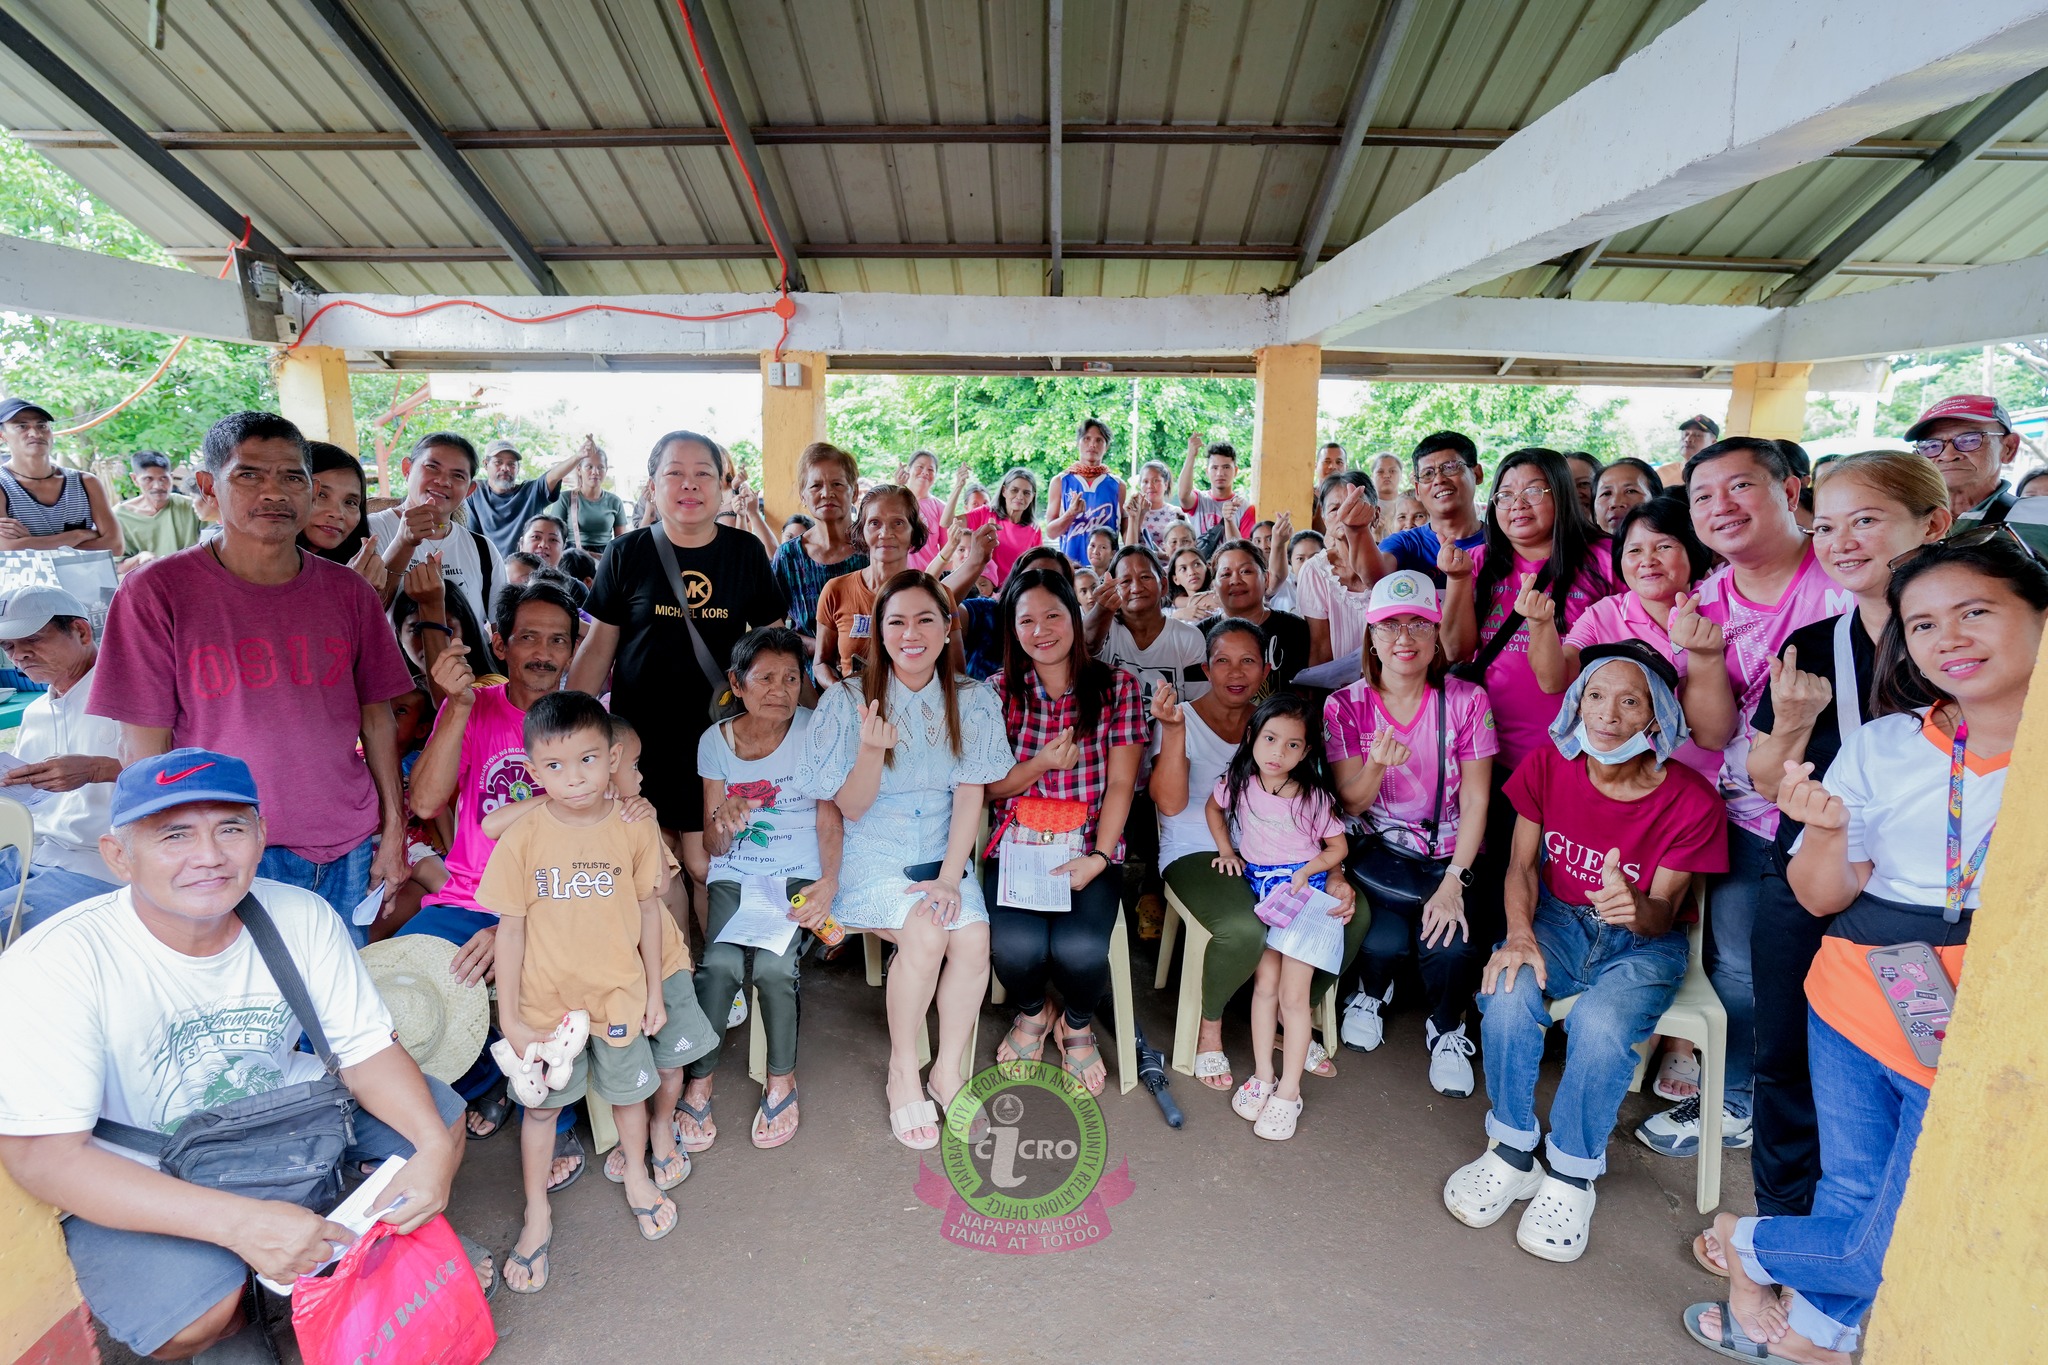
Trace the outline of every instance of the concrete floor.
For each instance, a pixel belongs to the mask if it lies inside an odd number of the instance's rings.
[[[1395,1362],[1484,1361],[1534,1365],[1707,1360],[1678,1323],[1685,1304],[1720,1297],[1719,1282],[1694,1266],[1686,1242],[1705,1221],[1693,1211],[1694,1163],[1654,1157],[1626,1131],[1661,1102],[1637,1094],[1624,1104],[1587,1256],[1569,1267],[1540,1262],[1515,1246],[1515,1213],[1485,1231],[1459,1225],[1441,1206],[1444,1178],[1482,1149],[1484,1097],[1448,1101],[1428,1089],[1419,1013],[1395,1008],[1386,1046],[1371,1055],[1340,1052],[1338,1078],[1306,1080],[1307,1107],[1293,1142],[1266,1143],[1191,1077],[1171,1076],[1187,1126],[1171,1131],[1144,1088],[1119,1095],[1113,1064],[1105,1105],[1112,1168],[1127,1159],[1136,1193],[1112,1211],[1113,1236],[1084,1250],[1036,1256],[995,1256],[942,1241],[939,1214],[913,1196],[919,1158],[890,1139],[882,1093],[885,1041],[881,993],[865,986],[857,956],[805,972],[801,1133],[777,1152],[753,1150],[745,1133],[758,1092],[745,1077],[746,1030],[733,1030],[719,1076],[721,1137],[676,1192],[681,1226],[660,1244],[641,1243],[618,1188],[593,1172],[556,1200],[552,1285],[538,1297],[497,1294],[498,1362],[765,1360],[1012,1362],[1164,1358]],[[458,1227],[502,1255],[518,1233],[517,1142],[506,1136],[471,1144],[450,1215]],[[1144,944],[1136,952],[1140,1019],[1155,1045],[1168,1045],[1176,980],[1154,993]],[[1746,1153],[1728,1153],[1723,1205],[1752,1208]],[[1241,1078],[1250,1045],[1241,1002],[1226,1018],[1226,1043]],[[993,1007],[983,1014],[980,1061],[989,1063],[1002,1025]]]

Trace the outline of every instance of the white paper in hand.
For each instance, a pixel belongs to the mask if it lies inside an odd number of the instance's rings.
[[[33,811],[50,800],[53,794],[25,783],[0,787],[0,794],[16,801],[29,810]],[[0,753],[0,775],[29,766],[28,762],[10,753]]]
[[[351,922],[357,926],[368,926],[374,922],[382,906],[384,895],[384,883],[381,882],[372,887],[364,899],[355,906],[351,913]]]
[[[347,1228],[359,1238],[366,1233],[375,1220],[371,1211],[382,1204],[385,1190],[406,1164],[406,1157],[390,1156],[328,1215],[328,1219]],[[295,1283],[281,1283],[259,1275],[263,1285],[281,1295],[290,1296]],[[312,1273],[317,1274],[339,1260],[346,1248],[339,1248]]]
[[[1308,903],[1285,928],[1271,928],[1266,937],[1266,945],[1289,957],[1305,962],[1322,971],[1337,974],[1342,964],[1345,926],[1332,915],[1341,903],[1329,894],[1311,889]]]
[[[1072,911],[1071,875],[1052,871],[1072,859],[1074,853],[1066,842],[1038,844],[1005,840],[998,847],[999,863],[998,903],[1015,909],[1058,913]]]
[[[779,955],[787,950],[799,927],[789,916],[790,907],[784,878],[775,876],[748,876],[742,878],[739,907],[716,936],[715,941],[760,948]]]

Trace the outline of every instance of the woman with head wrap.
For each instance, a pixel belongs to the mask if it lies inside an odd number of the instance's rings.
[[[1521,1199],[1532,1199],[1516,1237],[1523,1250],[1552,1261],[1574,1261],[1585,1251],[1595,1199],[1592,1182],[1605,1171],[1605,1148],[1636,1065],[1635,1051],[1670,1004],[1687,967],[1687,938],[1674,924],[1693,876],[1727,869],[1724,807],[1714,789],[1693,769],[1668,761],[1686,735],[1675,671],[1665,657],[1638,641],[1589,646],[1544,744],[1527,754],[1504,789],[1517,815],[1504,890],[1507,935],[1485,966],[1479,998],[1489,1109],[1484,1126],[1494,1146],[1451,1176],[1443,1193],[1448,1210],[1469,1226],[1489,1226]],[[1551,1000],[1574,996],[1565,1069],[1550,1109],[1549,1173],[1539,1160],[1535,1094]]]

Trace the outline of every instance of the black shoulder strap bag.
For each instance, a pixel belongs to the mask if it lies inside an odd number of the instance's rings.
[[[1366,829],[1353,838],[1346,866],[1351,878],[1363,889],[1373,909],[1403,905],[1419,915],[1421,908],[1437,891],[1452,859],[1431,857],[1388,839],[1385,834],[1370,825],[1370,807]],[[1434,851],[1444,814],[1449,756],[1446,689],[1436,688],[1437,752],[1437,778],[1433,816],[1423,825],[1425,849]]]
[[[355,1105],[300,976],[267,912],[252,894],[245,896],[235,910],[327,1073],[317,1079],[244,1097],[192,1113],[169,1135],[100,1118],[92,1132],[100,1140],[154,1157],[162,1171],[180,1180],[255,1199],[284,1201],[323,1214],[339,1202],[342,1185],[341,1160],[353,1137],[351,1117]]]
[[[1517,612],[1511,609],[1493,635],[1471,660],[1453,665],[1449,675],[1481,686],[1485,685],[1487,671],[1525,623],[1525,619]],[[1552,581],[1552,564],[1547,561],[1532,584],[1539,589],[1547,589]],[[1506,588],[1507,580],[1502,579],[1502,588]]]
[[[709,721],[714,724],[724,719],[730,695],[724,670],[718,666],[695,624],[686,589],[680,573],[674,547],[658,523],[649,529],[653,543],[681,612],[697,663],[710,686]]]

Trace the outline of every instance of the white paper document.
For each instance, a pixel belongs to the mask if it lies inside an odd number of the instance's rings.
[[[789,917],[790,907],[784,878],[773,876],[748,876],[742,878],[739,907],[718,934],[714,941],[761,948],[778,955],[787,950],[800,926]]]
[[[1269,929],[1265,943],[1284,955],[1310,964],[1319,970],[1337,974],[1342,964],[1345,926],[1331,913],[1341,905],[1333,896],[1311,889],[1309,902],[1286,927]]]
[[[367,1232],[375,1220],[370,1211],[382,1203],[385,1190],[406,1164],[406,1159],[395,1155],[388,1158],[327,1216],[329,1220],[347,1228],[359,1238]],[[288,1297],[292,1292],[296,1282],[280,1282],[263,1275],[260,1282],[277,1293]],[[347,1248],[343,1247],[314,1270],[315,1274],[338,1261]]]
[[[1075,854],[1065,840],[1048,844],[1036,844],[1005,840],[998,848],[999,864],[998,903],[1015,909],[1045,912],[1069,912],[1072,908],[1072,888],[1070,874],[1054,874],[1053,870],[1071,860]]]
[[[0,788],[0,795],[15,800],[32,812],[50,800],[54,794],[24,783]],[[0,753],[0,775],[31,765],[27,762],[11,753]]]
[[[363,900],[356,905],[351,912],[351,922],[357,926],[368,926],[374,922],[382,906],[384,895],[384,883],[380,882],[373,886]]]

